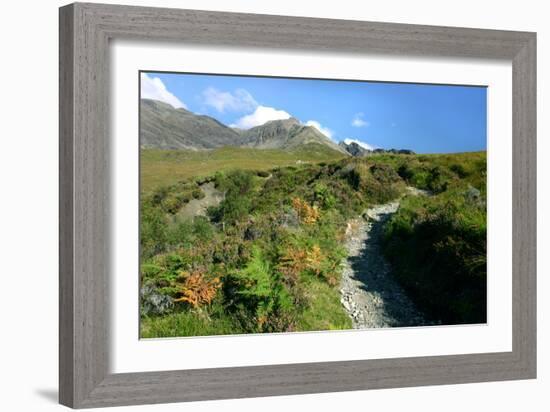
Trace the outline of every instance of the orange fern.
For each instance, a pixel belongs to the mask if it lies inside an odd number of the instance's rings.
[[[304,250],[291,248],[286,250],[279,260],[278,269],[283,275],[286,281],[291,285],[295,284],[301,271],[306,270],[306,253]]]
[[[307,202],[297,197],[292,199],[292,205],[298,216],[301,222],[307,224],[313,224],[319,219],[320,215],[319,209],[315,206],[309,206]]]
[[[324,257],[319,246],[315,244],[311,249],[306,252],[305,262],[306,268],[310,270],[318,276],[321,272],[321,267]]]
[[[337,282],[336,277],[326,277],[323,273],[323,267],[325,263],[326,257],[322,252],[320,247],[317,244],[308,249],[304,250],[305,249],[290,248],[286,250],[279,260],[278,269],[284,276],[288,283],[294,284],[302,271],[307,270],[316,275],[325,277],[328,283],[334,286]]]
[[[185,302],[194,307],[197,307],[206,304],[210,304],[215,297],[219,288],[222,286],[219,278],[215,278],[211,280],[206,280],[203,273],[199,270],[195,270],[193,273],[185,272],[180,272],[180,279],[184,279],[179,288],[178,293],[181,296],[173,300],[176,302]]]

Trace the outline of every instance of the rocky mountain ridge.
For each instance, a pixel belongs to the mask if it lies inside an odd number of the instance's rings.
[[[363,157],[368,156],[374,154],[382,154],[386,153],[391,154],[403,154],[412,155],[416,153],[412,150],[404,149],[384,149],[378,148],[371,150],[364,147],[353,141],[349,143],[342,141],[338,145],[350,155],[356,157]]]
[[[304,125],[294,118],[270,121],[262,125],[246,130],[228,127],[210,116],[198,115],[182,108],[176,109],[170,105],[159,101],[148,99],[142,99],[140,107],[140,146],[145,148],[198,150],[212,149],[225,146],[248,147],[263,149],[280,149],[289,150],[313,143],[323,145],[343,154],[348,154],[346,151],[313,127]]]

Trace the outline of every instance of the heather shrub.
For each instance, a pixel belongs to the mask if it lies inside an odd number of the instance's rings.
[[[470,202],[466,198],[465,191],[456,189],[455,191],[432,197],[418,198],[408,198],[403,201],[400,209],[385,227],[384,240],[384,252],[394,267],[397,278],[413,299],[427,315],[446,324],[477,323],[486,323],[486,298],[487,286],[486,251],[486,220],[484,208]]]

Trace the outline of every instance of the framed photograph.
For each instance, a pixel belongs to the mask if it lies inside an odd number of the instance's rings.
[[[536,378],[536,37],[535,33],[76,3],[60,8],[60,403],[75,408],[220,399]]]

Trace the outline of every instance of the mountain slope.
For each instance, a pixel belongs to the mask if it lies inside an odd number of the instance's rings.
[[[156,100],[142,99],[140,107],[140,146],[147,148],[170,149],[189,149],[193,150],[208,149],[225,146],[239,146],[242,138],[239,133],[208,116],[196,115],[184,109],[175,109],[170,105]]]
[[[254,147],[264,149],[283,149],[288,150],[297,148],[297,147],[314,143],[323,145],[342,153],[346,153],[339,146],[312,126],[304,126],[295,118],[280,120],[274,120],[248,130],[240,131],[243,137],[243,146]]]

